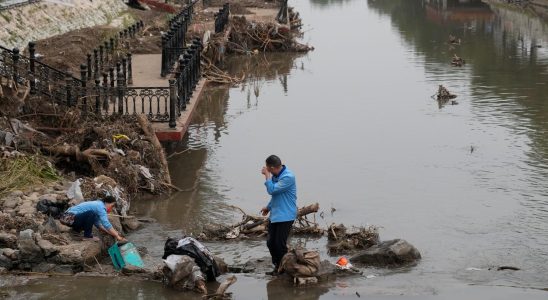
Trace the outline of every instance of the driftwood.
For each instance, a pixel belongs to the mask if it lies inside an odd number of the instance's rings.
[[[149,121],[147,120],[145,115],[137,115],[137,120],[146,137],[149,142],[151,142],[154,147],[159,155],[160,161],[162,165],[164,170],[169,170],[168,165],[166,157],[164,153],[163,148],[158,139]],[[171,180],[169,172],[165,172],[164,177],[165,183],[171,185]]]
[[[465,64],[465,60],[455,54],[454,54],[450,65],[460,67],[464,65]]]
[[[233,284],[237,281],[237,280],[236,276],[232,275],[232,276],[228,277],[218,288],[214,294],[210,294],[203,296],[203,299],[214,300],[219,300],[230,299],[232,293],[227,293],[226,290]]]
[[[77,161],[82,162],[86,162],[91,163],[98,160],[106,160],[111,158],[110,151],[103,149],[89,149],[82,151],[77,146],[65,144],[66,145],[54,146],[47,146],[43,148],[48,152],[56,155],[69,156],[76,158]]]
[[[453,99],[457,97],[456,95],[450,93],[443,85],[439,85],[438,91],[436,95],[438,101],[439,100],[446,100]]]
[[[206,226],[203,231],[198,237],[202,239],[208,240],[227,239],[246,238],[250,236],[257,237],[261,237],[266,236],[268,227],[268,218],[261,216],[255,216],[248,214],[240,208],[235,206],[227,206],[230,208],[238,210],[243,214],[241,222],[228,226],[219,224]],[[323,235],[324,232],[315,221],[315,215],[312,221],[308,219],[308,215],[317,213],[319,209],[319,204],[315,203],[301,208],[298,210],[297,217],[293,226],[293,234],[319,235]]]
[[[334,254],[349,252],[355,250],[367,249],[371,246],[379,243],[379,237],[378,228],[374,226],[362,227],[353,227],[350,231],[342,224],[337,225],[335,224],[331,224],[328,229],[328,242],[329,240],[328,249],[329,253]]]

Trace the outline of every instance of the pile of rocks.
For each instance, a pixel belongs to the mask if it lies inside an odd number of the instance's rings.
[[[69,227],[63,225],[56,219],[37,211],[37,205],[42,199],[68,207],[70,202],[67,196],[67,189],[71,184],[67,182],[59,182],[43,187],[38,187],[30,191],[13,191],[7,196],[0,200],[0,273],[8,271],[28,271],[44,273],[74,273],[84,271],[86,266],[95,265],[98,259],[106,255],[108,248],[115,242],[110,236],[101,236],[98,231],[93,234],[101,237],[101,241],[83,240],[81,236],[73,234]],[[127,232],[139,228],[140,224],[135,218],[124,218],[123,223],[118,216],[108,216],[112,224],[118,232]]]

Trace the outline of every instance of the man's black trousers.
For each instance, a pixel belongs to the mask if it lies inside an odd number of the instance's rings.
[[[278,268],[282,258],[288,251],[287,246],[287,242],[288,238],[292,225],[294,221],[289,221],[285,222],[269,223],[268,230],[268,235],[267,246],[270,252],[272,258],[272,262],[275,266],[276,270]]]

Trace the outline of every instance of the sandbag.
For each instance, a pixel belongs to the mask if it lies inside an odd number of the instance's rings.
[[[320,265],[320,256],[318,251],[315,251],[303,249],[292,249],[283,257],[278,271],[287,273],[293,277],[312,277],[317,275]]]

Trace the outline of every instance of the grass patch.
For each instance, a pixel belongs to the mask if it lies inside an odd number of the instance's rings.
[[[15,190],[24,190],[30,187],[41,185],[51,182],[57,181],[62,178],[51,164],[41,156],[37,155],[32,155],[15,158],[4,158],[0,159],[0,196],[4,196],[9,193]]]
[[[5,21],[9,23],[11,20],[11,16],[7,15],[10,13],[5,12],[7,13],[0,13],[0,15]]]

